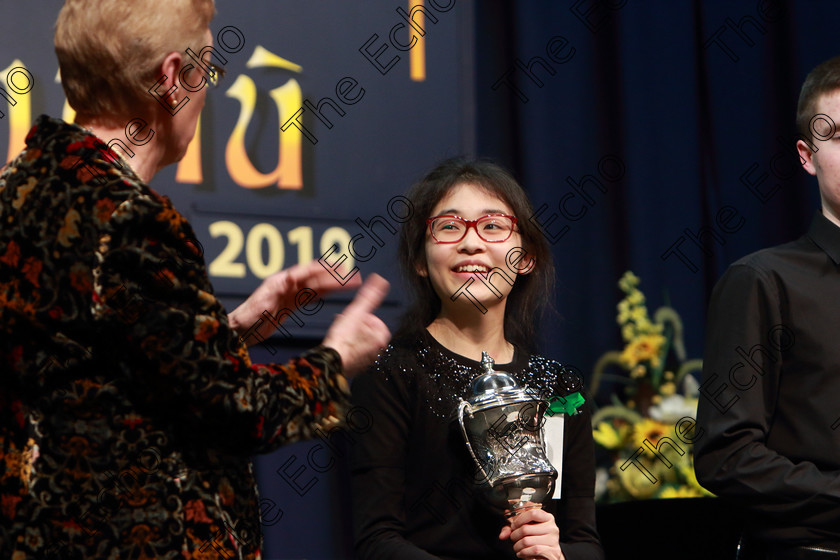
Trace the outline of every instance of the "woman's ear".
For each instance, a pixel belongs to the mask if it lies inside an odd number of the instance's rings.
[[[181,86],[179,75],[183,58],[181,54],[177,52],[171,52],[164,58],[158,70],[159,78],[153,87],[149,92],[156,101],[173,117],[180,109],[182,105],[189,101],[186,89]]]

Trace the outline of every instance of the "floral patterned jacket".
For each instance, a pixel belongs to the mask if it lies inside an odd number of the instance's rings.
[[[27,137],[25,150],[3,170],[0,180],[0,558],[260,558],[261,536],[258,497],[249,456],[307,436],[342,413],[348,393],[337,352],[320,346],[285,365],[251,365],[245,345],[228,324],[225,310],[214,295],[191,227],[167,199],[145,184],[97,138],[77,126],[41,116]]]

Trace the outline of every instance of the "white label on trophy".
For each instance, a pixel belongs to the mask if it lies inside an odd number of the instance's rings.
[[[546,444],[547,458],[558,473],[555,488],[553,492],[552,499],[560,499],[561,493],[561,488],[563,461],[563,449],[565,413],[561,413],[545,418],[544,427],[544,440]]]

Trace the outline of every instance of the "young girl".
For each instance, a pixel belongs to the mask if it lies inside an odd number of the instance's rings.
[[[487,507],[482,498],[475,467],[453,414],[461,398],[469,398],[472,379],[480,373],[481,351],[487,351],[496,362],[495,370],[504,371],[544,395],[565,395],[583,390],[580,378],[557,362],[528,353],[535,339],[534,318],[553,288],[553,268],[548,244],[529,219],[533,213],[524,191],[506,171],[488,162],[454,159],[443,162],[407,193],[414,211],[404,226],[400,242],[400,262],[414,295],[399,332],[369,371],[358,377],[352,388],[354,404],[365,408],[374,418],[370,429],[352,444],[352,480],[356,549],[360,560],[398,560],[543,558],[577,560],[604,557],[595,526],[593,447],[589,414],[585,407],[565,420],[561,499],[522,513],[508,521]]]

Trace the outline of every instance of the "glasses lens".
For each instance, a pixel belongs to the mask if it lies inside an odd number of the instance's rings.
[[[484,240],[491,242],[498,242],[503,241],[509,238],[512,232],[513,224],[512,220],[508,217],[502,216],[484,216],[477,221],[476,228],[479,234]]]
[[[217,69],[214,65],[210,64],[209,63],[208,68],[207,78],[209,83],[214,87],[218,86],[219,80],[219,73]]]
[[[208,82],[214,87],[218,86],[221,79],[225,73],[224,68],[215,65],[211,63],[206,63],[208,68],[207,77]]]
[[[463,221],[456,218],[446,217],[448,218],[438,218],[432,222],[432,232],[436,240],[443,242],[451,242],[460,240],[464,236],[465,226]]]

